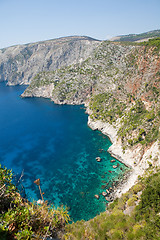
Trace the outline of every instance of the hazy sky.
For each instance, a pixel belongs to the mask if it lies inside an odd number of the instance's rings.
[[[0,30],[0,48],[18,44],[26,43],[56,38],[64,36],[79,35],[86,35],[98,39],[107,39],[113,36],[124,34],[145,32],[156,29],[160,29],[160,0],[78,0],[80,1],[72,0],[0,0],[0,21],[1,25]]]

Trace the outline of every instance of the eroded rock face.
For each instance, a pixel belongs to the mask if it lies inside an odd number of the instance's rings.
[[[135,46],[125,46],[117,45],[112,43],[104,42],[94,42],[94,46],[90,52],[89,57],[84,60],[81,58],[77,64],[73,64],[67,67],[64,67],[54,71],[44,71],[37,74],[34,80],[26,90],[23,96],[28,97],[34,95],[35,89],[42,86],[46,85],[50,86],[53,82],[55,86],[51,99],[56,103],[63,104],[83,104],[94,95],[103,92],[110,92],[116,89],[118,84],[124,79],[124,74],[128,69],[126,60],[126,56],[134,50]]]
[[[51,84],[49,87],[48,85],[37,88],[35,88],[34,93],[33,95],[31,92],[30,96],[27,97],[41,97],[48,98],[52,98],[52,92],[54,88],[54,84]],[[21,96],[23,97],[23,93]]]
[[[79,63],[87,58],[95,48],[99,45],[100,41],[92,39],[88,37],[80,37],[69,37],[57,39],[41,42],[14,46],[0,50],[0,81],[7,81],[7,85],[29,84],[34,77],[35,77],[37,73],[44,71],[53,71],[56,69],[73,64]]]

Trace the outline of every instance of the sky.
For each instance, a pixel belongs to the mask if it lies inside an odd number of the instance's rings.
[[[40,41],[45,40],[68,36],[78,35],[83,36],[89,36],[101,40],[105,40],[114,36],[133,33],[140,33],[152,30],[160,29],[160,0],[77,0],[79,1],[73,0],[0,0],[0,48],[2,48],[14,45]]]

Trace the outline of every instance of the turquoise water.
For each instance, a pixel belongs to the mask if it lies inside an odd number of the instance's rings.
[[[83,106],[62,106],[56,105],[48,99],[38,98],[28,98],[24,99],[20,98],[20,94],[24,91],[25,86],[6,87],[4,83],[0,83],[0,162],[8,168],[12,168],[17,178],[23,173],[22,181],[26,195],[29,200],[38,200],[40,197],[38,189],[34,182],[38,178],[40,178],[42,191],[44,192],[44,198],[58,206],[62,204],[69,207],[71,218],[75,221],[83,219],[87,220],[105,210],[107,202],[101,194],[105,185],[112,186],[113,181],[117,181],[123,174],[126,169],[125,166],[116,160],[116,163],[111,163],[110,160],[113,159],[107,151],[111,144],[108,138],[98,131],[92,131],[87,125],[87,115]],[[102,162],[98,162],[94,159],[98,156],[102,158]],[[113,165],[118,163],[120,164],[117,169],[113,169]],[[99,201],[93,196],[98,193],[100,197]]]

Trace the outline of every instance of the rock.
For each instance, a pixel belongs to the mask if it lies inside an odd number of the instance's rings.
[[[114,160],[113,158],[110,162],[112,163],[116,161]]]
[[[135,206],[130,206],[126,208],[123,212],[125,215],[131,215],[131,214],[135,208]]]
[[[101,162],[102,159],[100,157],[96,157],[96,160],[97,162]]]
[[[99,149],[99,152],[103,152],[105,150],[103,149]]]
[[[107,193],[106,192],[102,192],[102,194],[105,198],[107,195]]]
[[[70,66],[71,64],[75,64],[88,58],[95,48],[99,46],[101,42],[96,40],[85,37],[74,36],[72,37],[65,37],[57,39],[46,41],[33,43],[22,45],[18,45],[6,48],[4,52],[0,50],[0,62],[1,70],[0,74],[3,81],[7,81],[8,85],[27,84],[27,85],[33,80],[37,73],[44,71],[53,71],[59,68],[66,66]],[[14,68],[14,74],[12,73]]]
[[[41,204],[41,206],[44,202],[44,200],[39,199],[37,202],[37,204]]]
[[[112,166],[114,169],[118,167],[115,165]]]
[[[109,195],[110,191],[107,189],[106,190],[106,191]]]
[[[110,202],[112,200],[108,197],[105,197],[106,201]]]
[[[97,194],[93,196],[97,199],[99,199],[99,195],[98,196]]]

